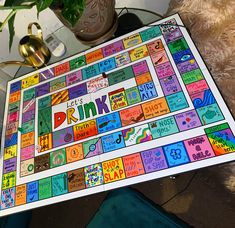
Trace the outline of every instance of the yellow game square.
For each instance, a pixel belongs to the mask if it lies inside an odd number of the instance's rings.
[[[13,146],[8,147],[4,149],[4,160],[6,160],[16,156],[17,150],[17,145],[13,145]]]
[[[146,46],[147,45],[142,45],[144,46],[141,46],[129,51],[130,56],[131,60],[131,61],[135,61],[146,57],[148,56],[148,50]]]
[[[126,178],[125,177],[125,175],[123,163],[121,158],[117,158],[115,159],[103,162],[102,165],[104,178],[104,182],[107,183],[112,182]]]
[[[3,173],[2,186],[2,190],[14,187],[16,184],[16,172],[14,171],[15,172],[11,172],[4,174]]]
[[[130,36],[123,39],[123,43],[125,48],[126,49],[130,47],[132,47],[136,45],[141,43],[142,42],[141,37],[139,33],[135,33],[137,34],[134,34]]]

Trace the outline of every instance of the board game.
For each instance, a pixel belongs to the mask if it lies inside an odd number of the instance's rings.
[[[0,216],[6,215],[95,193],[188,171],[204,167],[235,160],[235,122],[222,97],[179,16],[174,15],[155,23],[49,66],[13,80],[8,83],[1,148],[1,191]]]

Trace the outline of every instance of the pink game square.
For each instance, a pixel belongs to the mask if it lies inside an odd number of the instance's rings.
[[[202,135],[204,136],[198,136],[198,137],[187,140],[184,141],[185,146],[190,159],[192,162],[200,160],[203,160],[212,157],[216,156],[215,155],[212,148],[206,135]]]

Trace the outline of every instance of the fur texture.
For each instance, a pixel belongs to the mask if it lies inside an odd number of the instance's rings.
[[[175,13],[179,13],[184,23],[189,30],[193,39],[197,46],[210,71],[234,116],[235,116],[235,0],[171,0],[167,15],[171,15]],[[226,187],[235,194],[235,163],[230,163],[216,168],[221,176]]]

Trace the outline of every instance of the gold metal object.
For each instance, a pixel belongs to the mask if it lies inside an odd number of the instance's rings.
[[[39,68],[44,66],[49,62],[51,55],[51,54],[49,50],[43,41],[42,29],[38,23],[34,22],[35,23],[30,23],[28,26],[28,35],[24,36],[20,41],[18,47],[19,52],[22,57],[23,57],[25,61],[21,62],[22,61],[9,61],[1,63],[0,62],[0,67],[3,67],[7,65],[18,65],[30,67]],[[32,34],[32,26],[35,25],[37,29],[37,36]]]

